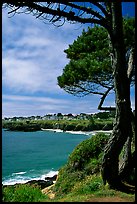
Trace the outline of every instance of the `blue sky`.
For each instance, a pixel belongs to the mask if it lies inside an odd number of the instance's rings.
[[[60,112],[64,114],[70,113],[77,114],[84,112],[85,113],[93,113],[98,112],[97,108],[100,100],[100,96],[92,95],[80,98],[67,93],[57,85],[57,77],[62,74],[63,69],[69,61],[66,57],[64,50],[67,49],[69,44],[72,44],[75,39],[79,36],[86,25],[65,23],[62,27],[57,28],[51,24],[45,24],[31,15],[22,14],[13,16],[12,19],[8,17],[7,10],[2,10],[2,117],[27,116],[36,115],[40,115],[42,116],[49,113],[58,113]],[[123,11],[124,15],[134,16],[133,2],[132,4],[125,3]],[[105,104],[105,105],[114,106],[114,95],[111,94]],[[134,92],[131,92],[132,106],[134,110]]]

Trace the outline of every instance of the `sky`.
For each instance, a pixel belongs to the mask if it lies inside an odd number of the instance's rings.
[[[25,117],[30,116],[42,116],[49,114],[61,113],[66,114],[70,113],[74,114],[87,113],[89,114],[98,112],[97,108],[100,100],[100,96],[94,95],[90,95],[83,97],[77,97],[67,93],[57,85],[57,77],[61,75],[65,66],[70,61],[66,57],[64,50],[77,39],[77,37],[81,35],[82,30],[87,28],[87,25],[65,23],[62,27],[56,27],[51,24],[45,24],[40,20],[29,14],[17,14],[10,18],[7,10],[3,9],[2,12],[2,118],[6,117],[23,116]],[[134,3],[124,3],[123,11],[123,15],[134,16]],[[104,105],[113,106],[115,105],[115,99],[112,93],[107,99]],[[134,109],[135,103],[134,91],[131,91],[132,109]]]

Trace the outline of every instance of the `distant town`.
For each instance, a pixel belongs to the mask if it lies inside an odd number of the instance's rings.
[[[114,111],[110,111],[112,112],[100,112],[92,114],[81,113],[79,114],[71,114],[73,113],[65,114],[60,113],[54,114],[47,114],[43,116],[36,116],[20,117],[6,117],[5,116],[3,120],[6,121],[17,121],[32,120],[36,120],[34,121],[41,120],[77,120],[79,119],[84,120],[88,120],[92,118],[104,119],[111,118],[109,117],[113,118],[115,115]]]

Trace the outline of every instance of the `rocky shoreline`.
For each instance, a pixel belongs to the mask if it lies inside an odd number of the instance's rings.
[[[45,179],[43,180],[31,180],[25,183],[17,183],[13,185],[3,185],[2,183],[3,188],[4,187],[14,186],[15,187],[19,185],[27,185],[25,184],[34,185],[32,186],[36,185],[39,186],[41,190],[52,185],[56,182],[57,176],[57,174],[53,175],[55,176],[49,177],[45,177]]]

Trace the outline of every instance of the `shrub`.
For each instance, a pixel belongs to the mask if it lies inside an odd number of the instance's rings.
[[[66,124],[64,128],[64,131],[71,131],[75,129],[75,123],[70,123],[72,124]]]
[[[53,127],[53,123],[48,122],[46,121],[45,123],[45,121],[41,124],[41,128],[50,129],[54,128]]]
[[[71,154],[68,160],[68,161],[72,167],[72,168],[81,170],[84,166],[87,162],[88,163],[91,158],[98,158],[99,154],[103,151],[104,147],[108,140],[109,136],[104,134],[105,133],[99,133],[97,134],[86,140],[85,140],[78,145]]]
[[[34,186],[36,187],[25,184],[18,184],[20,185],[12,186],[3,187],[3,199],[2,197],[3,202],[39,202],[43,197],[44,199],[44,196],[39,188],[40,187]]]
[[[81,181],[88,175],[92,174],[97,173],[100,171],[100,167],[101,163],[103,149],[107,142],[109,137],[109,135],[105,135],[104,133],[99,133],[80,143],[74,150],[69,157],[67,164],[62,168],[60,169],[57,181],[55,185],[54,190],[56,191],[56,195],[60,195],[65,194],[71,191],[71,190],[74,186],[76,182]]]
[[[98,191],[101,187],[103,185],[102,180],[99,176],[93,177],[95,176],[91,177],[91,175],[88,179],[88,176],[85,181],[79,182],[73,189],[74,192],[75,190],[77,194],[89,194],[93,192]]]
[[[74,130],[77,131],[83,130],[84,126],[81,124],[77,124]]]

